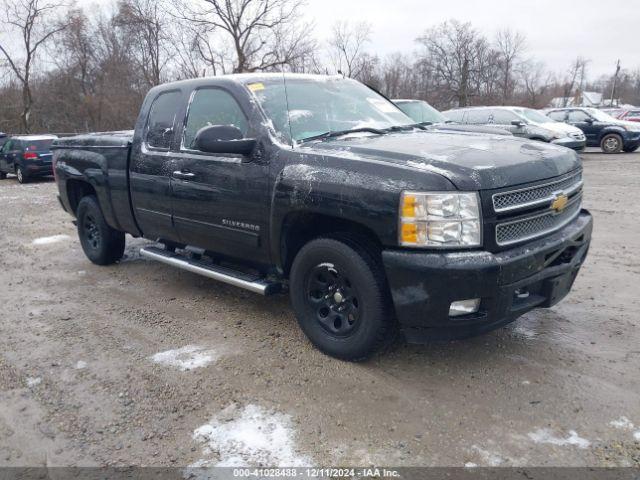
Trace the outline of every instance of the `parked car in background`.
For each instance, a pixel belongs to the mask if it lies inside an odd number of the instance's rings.
[[[30,136],[14,136],[10,138],[5,142],[0,151],[0,179],[6,178],[7,174],[12,173],[16,174],[19,183],[26,183],[30,178],[49,175],[53,175],[51,146],[54,140],[59,137],[52,135],[32,135]]]
[[[580,151],[586,147],[586,138],[581,130],[562,123],[553,121],[538,111],[529,108],[501,106],[499,107],[473,107],[451,110],[443,113],[447,118],[465,125],[480,125],[508,130],[515,136],[554,144]]]
[[[626,110],[623,108],[615,107],[617,108],[603,108],[599,110],[615,118],[619,118],[624,114]],[[549,109],[548,111],[552,110],[553,109]]]
[[[8,135],[3,132],[0,132],[0,152],[2,148],[2,147],[7,140],[8,142]]]
[[[581,129],[587,138],[587,145],[601,148],[605,153],[634,152],[640,147],[640,124],[614,118],[600,110],[592,108],[564,108],[562,109],[553,109],[547,112],[548,117],[556,121],[562,121]]]
[[[631,109],[625,111],[616,118],[618,118],[622,120],[634,122],[640,122],[640,109]]]
[[[513,135],[508,130],[491,127],[486,127],[475,125],[463,125],[449,119],[439,111],[423,100],[407,99],[394,99],[393,101],[402,111],[416,122],[426,126],[431,126],[440,130],[458,131],[467,132],[492,134]]]

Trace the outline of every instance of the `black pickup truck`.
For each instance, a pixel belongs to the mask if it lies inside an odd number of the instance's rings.
[[[76,218],[81,245],[90,260],[101,265],[115,263],[123,256],[126,232],[158,243],[141,249],[142,256],[266,295],[288,290],[298,322],[311,341],[326,354],[349,360],[365,359],[400,331],[410,342],[466,337],[500,327],[532,309],[554,305],[568,293],[588,252],[592,229],[592,216],[581,208],[583,184],[579,155],[569,149],[504,136],[424,130],[386,99],[360,83],[340,77],[270,74],[248,74],[174,82],[157,87],[148,92],[133,132],[82,135],[55,141],[54,168],[62,207]]]

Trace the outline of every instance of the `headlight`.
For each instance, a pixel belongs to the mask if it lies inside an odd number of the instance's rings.
[[[477,193],[425,193],[406,191],[401,194],[400,207],[399,242],[402,246],[443,248],[452,247],[476,247],[481,245],[481,224],[478,197]]]

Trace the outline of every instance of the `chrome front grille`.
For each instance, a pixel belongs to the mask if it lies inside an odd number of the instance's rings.
[[[582,171],[561,179],[540,185],[504,192],[493,194],[493,205],[495,213],[502,213],[525,209],[552,203],[558,194],[563,194],[570,196],[581,190],[583,185],[582,178]]]
[[[576,218],[580,211],[582,195],[577,193],[569,202],[563,211],[559,212],[551,210],[516,220],[500,223],[496,227],[496,243],[500,246],[504,246],[528,240],[546,235],[561,228]]]

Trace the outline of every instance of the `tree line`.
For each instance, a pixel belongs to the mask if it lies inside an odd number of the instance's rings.
[[[550,72],[542,62],[528,55],[527,40],[521,33],[505,28],[491,38],[469,24],[451,20],[419,32],[411,51],[380,56],[371,50],[372,27],[366,22],[336,21],[328,39],[317,40],[312,23],[303,15],[304,0],[116,0],[105,8],[90,12],[52,0],[0,0],[0,9],[4,10],[3,28],[0,32],[0,132],[77,132],[131,129],[148,88],[173,80],[231,73],[283,70],[302,73],[341,74],[364,82],[391,98],[416,98],[426,100],[438,108],[487,104],[515,104],[539,108],[545,106],[552,97],[571,97],[584,90],[612,91],[612,77],[606,76],[590,84],[587,77],[589,61],[579,56],[569,64],[566,72]],[[640,104],[640,67],[634,71],[622,70],[616,81],[616,96],[631,104]]]

